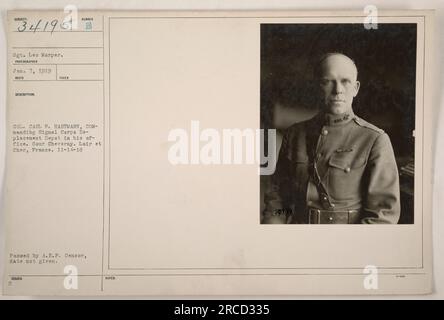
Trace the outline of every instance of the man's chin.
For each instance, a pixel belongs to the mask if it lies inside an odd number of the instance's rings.
[[[332,114],[339,115],[345,113],[351,109],[343,103],[342,102],[340,103],[335,103],[328,106],[327,111],[327,112]]]

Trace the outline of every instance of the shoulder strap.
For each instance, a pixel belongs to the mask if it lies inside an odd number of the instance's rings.
[[[364,120],[363,119],[356,116],[355,115],[354,120],[359,126],[367,128],[382,134],[383,132],[384,134],[384,130],[383,130],[372,124]]]

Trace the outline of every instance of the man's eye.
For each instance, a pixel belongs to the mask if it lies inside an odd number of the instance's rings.
[[[345,85],[348,84],[350,84],[352,82],[348,79],[345,79],[341,80],[341,83]]]

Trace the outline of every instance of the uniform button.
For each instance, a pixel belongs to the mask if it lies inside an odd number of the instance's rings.
[[[347,169],[346,167],[344,171],[347,173],[349,173],[351,169],[349,168],[351,167],[347,167]]]
[[[331,204],[331,207],[334,208],[336,206],[333,204]]]
[[[325,195],[323,198],[324,201],[327,201],[327,197]]]
[[[327,135],[328,134],[328,130],[324,129],[322,132],[322,135]]]
[[[330,216],[328,219],[329,221],[333,221],[333,217]]]

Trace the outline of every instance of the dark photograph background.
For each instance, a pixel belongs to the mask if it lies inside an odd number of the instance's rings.
[[[416,24],[378,24],[378,29],[365,29],[363,24],[261,24],[261,127],[265,129],[278,129],[278,148],[284,130],[292,124],[309,119],[319,111],[319,102],[314,90],[313,69],[315,62],[324,54],[330,52],[341,52],[354,60],[358,69],[358,79],[361,84],[359,93],[353,102],[353,111],[359,116],[382,129],[389,135],[393,146],[400,175],[401,199],[401,213],[400,224],[410,224],[414,222],[413,194],[414,176],[414,143],[416,68],[416,39],[417,31]],[[267,188],[271,176],[261,176],[261,213],[264,207],[263,194]]]

